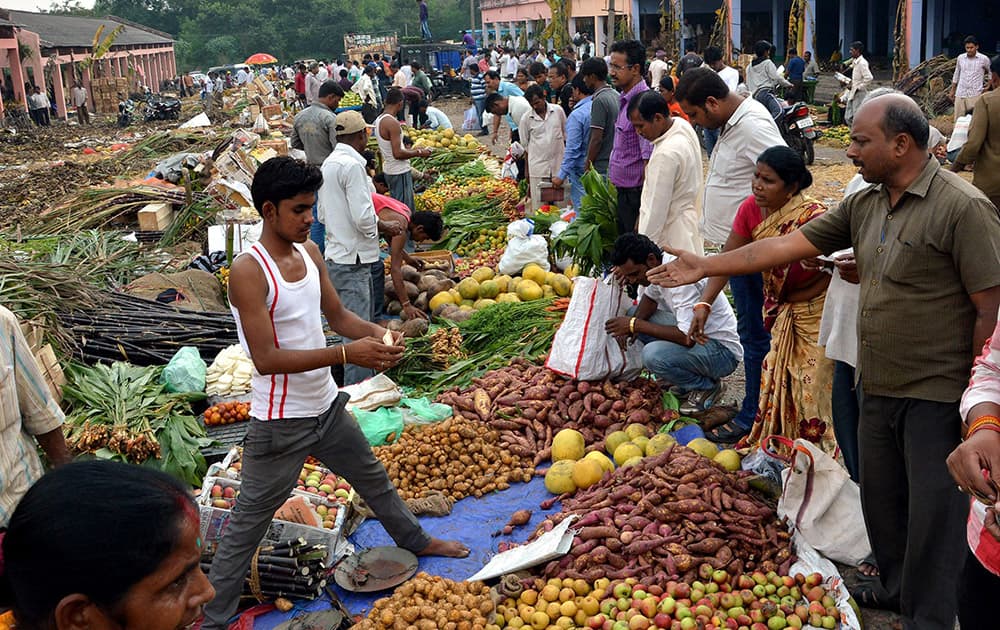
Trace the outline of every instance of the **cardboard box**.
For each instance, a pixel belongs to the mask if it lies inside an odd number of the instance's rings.
[[[23,322],[19,325],[25,337],[37,366],[57,403],[62,401],[62,388],[66,383],[65,375],[51,345],[44,342],[44,330],[42,326],[34,322]]]
[[[173,209],[171,204],[167,203],[153,203],[148,204],[138,211],[139,230],[144,231],[163,231],[170,225],[173,219]]]

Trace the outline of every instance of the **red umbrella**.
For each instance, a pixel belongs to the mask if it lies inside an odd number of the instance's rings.
[[[260,65],[277,63],[278,60],[272,55],[265,53],[256,53],[247,58],[244,63],[251,65]]]

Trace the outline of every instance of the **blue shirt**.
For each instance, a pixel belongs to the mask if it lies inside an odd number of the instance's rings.
[[[513,96],[524,96],[523,91],[518,86],[513,83],[505,81],[501,81],[498,86],[497,93],[506,98]]]
[[[805,62],[803,58],[796,56],[796,57],[788,61],[786,65],[786,69],[788,73],[789,80],[794,81],[802,81],[805,68]]]
[[[588,95],[576,104],[566,120],[566,143],[562,163],[558,175],[560,179],[568,179],[570,175],[578,176],[583,175],[590,135],[590,130],[592,95]]]

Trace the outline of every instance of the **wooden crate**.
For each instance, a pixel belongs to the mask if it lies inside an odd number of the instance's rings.
[[[270,139],[268,140],[261,140],[257,142],[257,147],[269,148],[275,151],[280,156],[287,156],[289,151],[288,144],[284,139]]]
[[[265,105],[261,110],[266,120],[278,119],[283,118],[284,115],[280,104],[273,104],[271,105]]]
[[[173,219],[173,209],[171,204],[167,203],[153,203],[148,204],[138,211],[138,217],[139,227],[141,231],[161,231],[166,229],[171,223]]]

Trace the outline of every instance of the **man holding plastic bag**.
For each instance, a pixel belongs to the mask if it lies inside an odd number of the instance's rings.
[[[722,378],[732,373],[742,358],[742,347],[739,341],[736,318],[726,298],[720,294],[712,305],[701,301],[701,283],[673,288],[652,286],[646,275],[649,270],[674,259],[672,255],[665,253],[645,235],[627,233],[617,238],[611,257],[615,277],[623,284],[643,286],[644,290],[638,305],[629,316],[612,318],[606,322],[606,331],[624,345],[638,340],[643,342],[642,359],[644,367],[655,375],[658,381],[671,384],[671,390],[680,398],[687,397],[679,410],[684,415],[702,412],[719,400],[724,389]],[[689,334],[692,316],[696,309],[707,309],[709,314],[703,333],[697,336]]]

